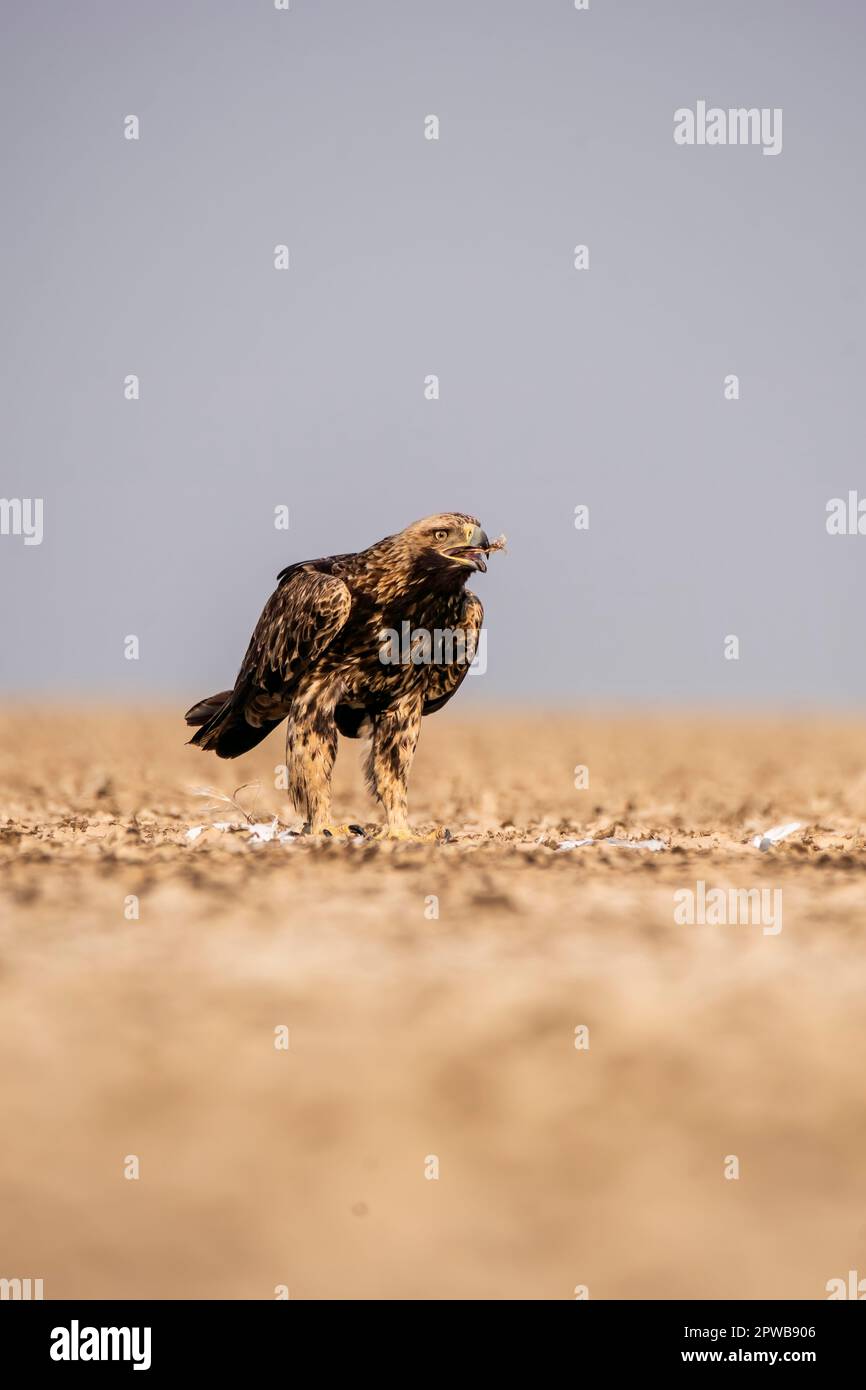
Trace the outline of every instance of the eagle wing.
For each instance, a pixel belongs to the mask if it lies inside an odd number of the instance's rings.
[[[428,674],[426,691],[422,714],[427,715],[438,711],[452,698],[465,678],[472,663],[465,659],[445,664],[431,664],[427,669]],[[457,630],[462,630],[465,635],[466,648],[474,655],[484,616],[483,605],[476,595],[467,591],[464,596],[460,622]]]
[[[295,565],[280,575],[280,583],[263,610],[255,629],[233,690],[199,702],[186,713],[187,723],[198,728],[190,743],[226,758],[237,757],[255,747],[284,718],[298,681],[306,674],[344,626],[352,606],[352,595],[346,583],[328,571],[329,560]]]
[[[347,585],[339,578],[308,565],[301,565],[284,572],[285,577],[268,601],[256,626],[237,680],[273,694],[282,690],[318,659],[346,623],[352,604],[352,595]]]

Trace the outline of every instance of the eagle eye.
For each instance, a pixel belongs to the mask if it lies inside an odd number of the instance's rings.
[[[441,529],[435,531],[435,539],[440,542],[446,540],[448,535],[447,530]]]

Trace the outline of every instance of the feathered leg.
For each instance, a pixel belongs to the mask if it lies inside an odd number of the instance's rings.
[[[318,834],[330,829],[330,796],[331,776],[337,750],[337,732],[334,720],[334,701],[323,698],[321,690],[313,690],[295,703],[289,717],[287,727],[286,758],[289,794],[295,807],[303,817],[311,833]]]
[[[420,730],[423,701],[414,695],[411,700],[403,701],[375,718],[371,745],[365,763],[365,774],[369,789],[383,807],[386,815],[386,834],[389,838],[404,839],[422,838],[413,835],[408,823],[407,784]]]

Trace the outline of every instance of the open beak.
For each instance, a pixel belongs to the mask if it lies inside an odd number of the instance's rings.
[[[448,556],[477,570],[483,572],[487,570],[486,556],[490,549],[490,543],[486,533],[480,526],[475,526],[468,535],[466,543],[460,546],[450,547],[447,551]]]

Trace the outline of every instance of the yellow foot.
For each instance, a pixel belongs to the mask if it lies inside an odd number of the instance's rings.
[[[361,825],[353,824],[337,824],[327,823],[314,829],[307,822],[303,831],[304,835],[325,838],[346,838],[365,837],[366,833]]]

